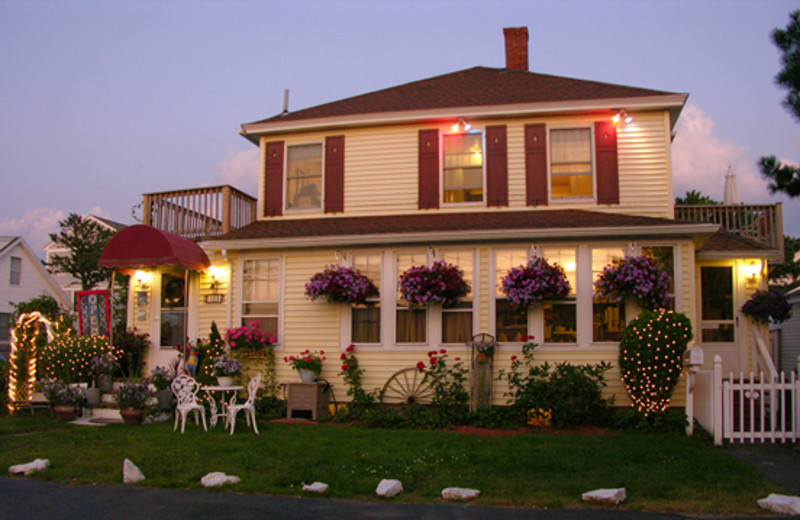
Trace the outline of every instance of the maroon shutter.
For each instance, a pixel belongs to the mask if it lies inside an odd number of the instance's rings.
[[[264,195],[264,217],[278,216],[282,215],[283,201],[283,173],[284,141],[275,141],[266,143],[265,172]]]
[[[595,136],[597,193],[597,204],[619,204],[618,156],[617,151],[617,137],[616,128],[611,121],[597,121],[594,126]]]
[[[437,129],[419,131],[418,176],[418,187],[419,209],[430,209],[439,207],[439,138]]]
[[[546,131],[545,124],[529,124],[524,126],[525,152],[526,192],[526,204],[530,206],[548,205],[548,185]]]
[[[325,143],[325,213],[344,212],[344,135],[326,137]]]
[[[507,158],[507,134],[505,125],[486,126],[487,155],[487,206],[508,206],[508,181]]]

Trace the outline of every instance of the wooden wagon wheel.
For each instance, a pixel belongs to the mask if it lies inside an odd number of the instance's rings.
[[[385,405],[397,405],[430,404],[434,395],[434,384],[433,376],[428,375],[416,368],[413,367],[399,370],[388,379],[383,388],[381,395],[381,402]]]

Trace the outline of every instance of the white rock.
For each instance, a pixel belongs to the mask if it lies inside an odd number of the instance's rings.
[[[767,498],[761,499],[757,501],[758,505],[763,509],[778,513],[787,514],[800,515],[800,496],[790,496],[778,494],[770,494]]]
[[[402,483],[398,480],[390,479],[383,479],[379,484],[376,489],[376,494],[380,496],[386,497],[390,497],[394,496],[403,491]]]
[[[441,494],[444,499],[470,500],[477,497],[480,493],[480,491],[475,489],[452,487],[450,487],[443,490]]]
[[[614,504],[618,504],[622,502],[626,499],[626,492],[625,488],[616,488],[612,489],[599,489],[588,492],[582,494],[583,501],[613,502]]]
[[[303,484],[303,491],[319,493],[323,493],[330,487],[326,484],[321,482],[315,482],[309,485]]]
[[[33,461],[28,463],[16,465],[9,467],[9,473],[14,474],[21,474],[28,475],[36,471],[40,471],[48,468],[50,464],[48,459],[36,459]]]
[[[132,483],[137,483],[145,480],[145,476],[137,466],[133,462],[126,458],[123,464],[123,482],[127,484]]]
[[[221,486],[225,484],[235,484],[241,481],[240,480],[239,477],[227,475],[222,472],[213,472],[208,474],[201,478],[202,485],[206,487],[210,487]]]

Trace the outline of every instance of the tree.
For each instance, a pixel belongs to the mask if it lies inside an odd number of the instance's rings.
[[[784,106],[796,119],[800,120],[800,10],[790,13],[790,22],[785,29],[775,28],[771,34],[773,42],[782,52],[781,60],[783,64],[783,68],[776,77],[776,83],[788,91],[783,102]],[[800,195],[800,168],[793,166],[779,163],[775,156],[760,157],[759,164],[762,174],[771,181],[768,187],[771,193],[783,192],[793,198]]]
[[[94,220],[72,213],[64,220],[58,222],[61,230],[58,234],[50,233],[50,238],[55,244],[69,250],[71,255],[62,257],[56,255],[48,265],[51,271],[57,273],[67,273],[80,280],[82,289],[89,290],[101,282],[109,280],[111,274],[111,270],[99,266],[99,260],[103,250],[115,232],[103,227]]]
[[[722,203],[716,201],[696,190],[691,190],[687,191],[684,198],[676,197],[675,202],[676,205],[718,205]]]
[[[787,291],[797,286],[800,279],[800,262],[795,260],[795,256],[800,250],[800,239],[784,236],[784,240],[785,258],[782,264],[770,264],[769,281],[770,286],[780,288],[785,291]]]

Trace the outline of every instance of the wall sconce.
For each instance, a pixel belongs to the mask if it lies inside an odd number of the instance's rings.
[[[745,275],[748,281],[752,283],[756,282],[761,270],[761,264],[751,260],[745,267]]]
[[[145,290],[150,290],[151,273],[140,270],[136,270],[134,274],[135,285],[138,289]]]
[[[621,122],[625,124],[631,123],[633,119],[625,110],[620,110],[612,117],[612,121],[615,125]]]
[[[471,124],[465,122],[463,118],[459,118],[457,122],[453,125],[451,127],[452,132],[456,133],[469,131],[471,128]]]
[[[216,291],[218,287],[225,279],[226,272],[225,268],[213,265],[208,268],[208,273],[211,279],[210,289]]]

